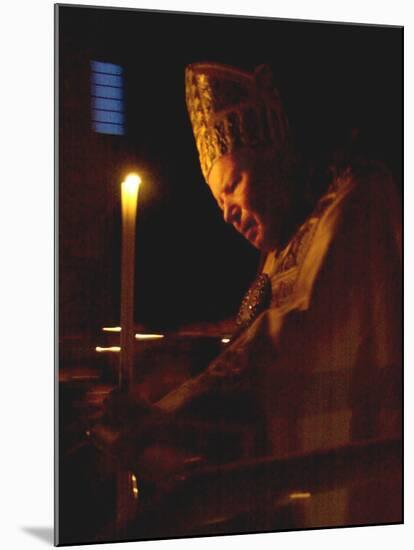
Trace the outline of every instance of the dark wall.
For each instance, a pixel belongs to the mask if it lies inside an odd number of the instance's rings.
[[[94,331],[103,323],[118,323],[119,307],[120,181],[129,168],[137,169],[145,181],[141,187],[137,231],[136,320],[154,328],[171,327],[194,321],[220,319],[232,314],[256,270],[258,254],[222,221],[202,178],[184,100],[184,68],[188,63],[206,60],[219,61],[250,69],[264,62],[271,66],[283,98],[298,146],[312,156],[345,143],[356,128],[362,149],[388,163],[400,180],[402,147],[402,29],[388,27],[358,26],[223,17],[152,13],[142,11],[60,7],[58,11],[60,100],[59,185],[61,334],[79,331]],[[125,70],[127,128],[126,136],[107,136],[91,131],[89,65],[91,59],[119,63]]]

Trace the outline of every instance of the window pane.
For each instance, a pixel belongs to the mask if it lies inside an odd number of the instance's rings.
[[[122,87],[122,77],[118,75],[113,75],[98,73],[92,73],[92,81],[94,84],[118,87]]]
[[[104,111],[95,110],[93,113],[93,120],[101,122],[107,122],[122,125],[124,121],[124,117],[122,113],[118,112]]]
[[[94,86],[92,91],[93,95],[104,98],[121,99],[122,99],[122,89],[120,88],[112,88],[104,86]]]
[[[121,66],[110,63],[106,63],[97,61],[92,61],[91,63],[91,67],[92,71],[96,72],[100,72],[109,74],[118,75],[122,74],[122,68]]]
[[[98,98],[94,97],[92,100],[92,108],[100,110],[100,109],[119,112],[123,111],[123,105],[122,101],[114,99],[110,99]]]
[[[118,125],[114,124],[99,122],[94,122],[93,124],[93,128],[96,132],[108,134],[119,135],[123,135],[124,131],[123,126]]]

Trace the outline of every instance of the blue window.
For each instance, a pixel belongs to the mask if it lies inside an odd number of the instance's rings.
[[[95,132],[116,135],[124,135],[124,130],[123,74],[123,70],[121,66],[110,63],[96,61],[92,61],[91,65],[92,127]]]

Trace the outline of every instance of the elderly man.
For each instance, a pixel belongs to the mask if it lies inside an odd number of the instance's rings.
[[[401,292],[400,207],[391,176],[384,166],[363,160],[345,160],[327,167],[325,180],[312,189],[300,180],[288,125],[279,94],[273,85],[269,71],[262,67],[251,74],[234,68],[212,63],[190,65],[186,71],[186,99],[204,178],[226,221],[263,253],[262,270],[243,300],[237,320],[239,329],[226,349],[201,375],[190,380],[160,400],[155,407],[166,412],[175,412],[199,396],[211,392],[225,392],[245,386],[255,394],[262,410],[266,443],[261,452],[277,457],[332,448],[360,441],[399,437],[401,429]],[[400,521],[400,487],[385,477],[352,490],[336,489],[321,494],[308,505],[300,525],[307,527]]]
[[[135,426],[145,426],[140,436],[127,429],[134,439],[152,443],[142,452],[140,470],[149,474],[173,469],[183,458],[169,446],[157,446],[157,432],[181,411],[201,398],[222,396],[224,403],[234,395],[246,396],[245,407],[256,406],[253,427],[261,436],[243,452],[243,458],[311,456],[360,443],[399,439],[401,433],[401,265],[400,208],[390,173],[384,166],[360,159],[340,159],[326,167],[324,178],[305,181],[294,153],[288,123],[270,73],[264,66],[251,73],[213,63],[191,64],[186,71],[186,99],[204,178],[225,219],[262,253],[261,271],[243,300],[237,318],[238,329],[223,352],[201,373],[161,398],[158,402],[137,412]],[[343,474],[331,460],[330,484],[320,483],[315,493],[297,504],[288,521],[271,519],[263,524],[269,528],[337,526],[401,521],[401,493],[399,466],[374,479],[355,478],[355,483],[344,482]],[[121,410],[125,408],[125,396],[120,395]],[[123,420],[132,420],[128,412]]]

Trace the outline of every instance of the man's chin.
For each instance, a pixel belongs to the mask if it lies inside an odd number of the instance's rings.
[[[275,250],[275,243],[269,239],[267,239],[265,234],[261,233],[256,236],[255,240],[251,243],[253,246],[261,251],[266,253]]]
[[[265,236],[263,232],[260,227],[254,227],[247,232],[247,234],[243,234],[243,236],[251,245],[259,250],[263,251],[267,251]]]
[[[250,236],[251,237],[247,239],[250,244],[259,250],[263,250],[264,242],[263,236],[260,232],[256,232]]]

